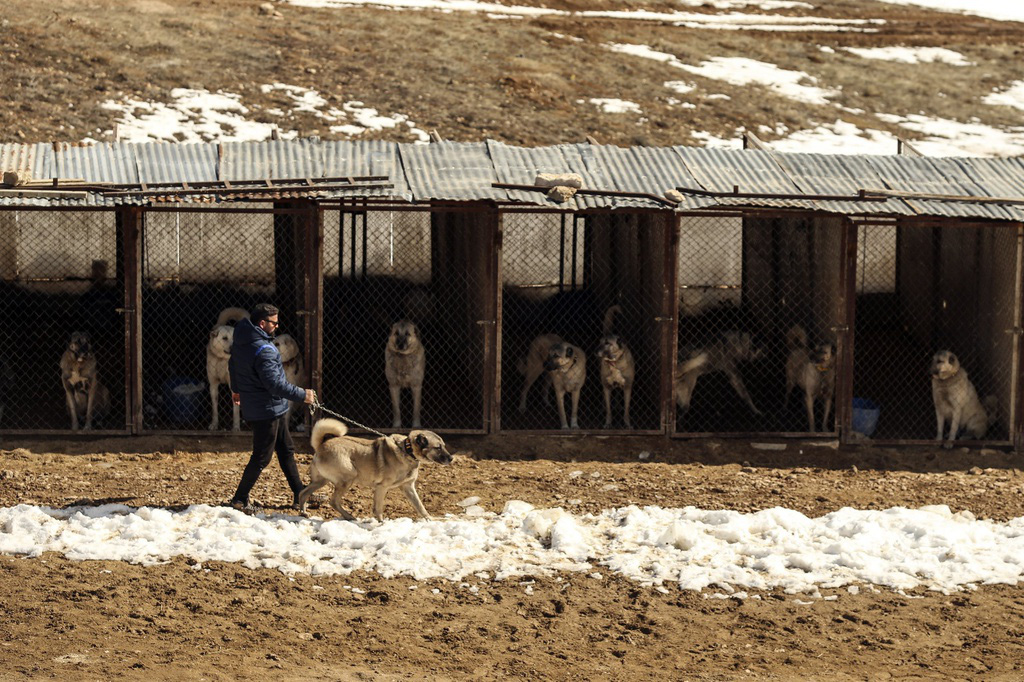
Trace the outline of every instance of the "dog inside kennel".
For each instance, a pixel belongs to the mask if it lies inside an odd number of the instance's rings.
[[[1020,250],[1018,225],[944,220],[875,219],[858,224],[853,429],[878,440],[934,441],[938,435],[933,383],[940,370],[944,376],[938,386],[964,378],[968,381],[960,438],[1007,443],[1013,426],[1015,384],[1017,364]],[[944,434],[948,440],[951,417],[945,417]]]
[[[145,430],[232,431],[236,425],[226,369],[235,324],[259,302],[270,302],[280,309],[276,342],[289,380],[303,387],[310,385],[304,367],[305,319],[302,315],[303,283],[302,232],[293,213],[283,211],[176,210],[150,210],[145,213],[142,235],[142,336],[143,422]],[[293,409],[292,428],[302,428],[304,410]],[[237,425],[246,430],[244,421]]]
[[[0,363],[0,428],[12,430],[57,430],[64,429],[125,430],[125,321],[119,310],[124,304],[124,277],[120,267],[118,227],[113,211],[0,211],[0,274],[7,317],[3,326],[4,350]]]
[[[326,210],[324,218],[324,304],[323,403],[354,422],[383,431],[416,428],[443,431],[481,431],[485,425],[485,346],[488,334],[494,334],[494,295],[488,263],[492,260],[492,222],[483,211],[348,210]]]
[[[664,295],[672,271],[664,263],[672,221],[662,214],[635,212],[551,213],[510,211],[503,214],[501,428],[514,430],[581,429],[656,431],[662,429],[662,394],[667,389],[663,361],[670,315]],[[563,411],[558,410],[557,395],[563,394]]]
[[[834,432],[838,331],[841,312],[842,219],[806,212],[738,213],[682,215],[680,219],[677,271],[678,313],[677,363],[672,377],[676,434]]]

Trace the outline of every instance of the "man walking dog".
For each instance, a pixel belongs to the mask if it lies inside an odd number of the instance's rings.
[[[249,494],[276,451],[279,463],[293,494],[293,505],[303,487],[294,457],[294,448],[288,425],[289,401],[313,403],[316,395],[312,389],[303,389],[287,381],[279,352],[272,342],[279,324],[279,309],[271,304],[261,303],[256,306],[248,319],[242,319],[235,325],[229,363],[229,371],[234,401],[240,402],[242,417],[253,426],[253,452],[244,470],[237,489],[230,502],[231,507],[248,512],[255,511],[249,500]]]

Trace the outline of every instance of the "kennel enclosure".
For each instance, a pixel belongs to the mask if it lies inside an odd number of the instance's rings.
[[[206,374],[206,344],[220,310],[270,300],[281,308],[282,329],[300,349],[304,383],[318,390],[327,405],[374,429],[391,429],[391,408],[383,352],[392,323],[414,322],[426,352],[422,425],[443,433],[558,433],[558,419],[542,379],[528,392],[527,409],[520,413],[523,357],[536,336],[555,333],[587,355],[586,380],[580,392],[580,432],[678,436],[810,436],[800,386],[784,394],[796,327],[811,345],[833,348],[834,391],[829,420],[822,425],[822,401],[815,402],[815,435],[896,443],[934,443],[929,364],[936,350],[954,351],[992,416],[985,443],[1021,446],[1021,221],[1024,216],[1024,167],[1018,160],[838,156],[684,148],[621,148],[581,143],[525,150],[495,142],[410,144],[305,140],[220,144],[1,145],[0,168],[19,179],[0,187],[0,277],[10,314],[0,378],[6,388],[0,432],[62,432],[69,428],[58,363],[72,332],[87,331],[111,402],[97,428],[111,433],[205,433],[216,408],[222,432],[231,425],[227,388],[212,406]],[[607,330],[618,334],[634,356],[636,371],[627,430],[622,391],[612,392],[612,429],[606,429],[598,343]],[[576,174],[583,187],[561,202],[533,183],[538,173]],[[685,409],[676,399],[680,367],[701,366]],[[408,392],[402,395],[403,428],[408,428],[411,407]]]

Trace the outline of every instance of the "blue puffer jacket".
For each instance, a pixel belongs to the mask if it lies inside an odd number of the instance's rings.
[[[290,401],[302,402],[305,398],[305,390],[288,382],[285,376],[280,354],[272,342],[271,336],[247,319],[243,319],[235,326],[229,366],[232,391],[241,395],[241,415],[247,421],[256,421],[276,418],[287,413]]]

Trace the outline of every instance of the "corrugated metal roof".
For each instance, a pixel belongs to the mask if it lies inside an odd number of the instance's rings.
[[[85,146],[62,143],[55,150],[56,177],[70,179],[81,179],[101,183],[130,184],[140,182],[132,143],[114,143],[101,143]]]
[[[224,142],[220,144],[219,181],[229,181],[256,180],[277,177],[285,177],[275,175],[273,141],[263,141],[259,142]]]
[[[13,144],[0,144],[0,171],[14,171],[20,174],[25,174],[34,179],[48,179],[52,177],[54,158],[52,145],[41,143],[31,145]]]
[[[921,157],[900,157],[870,156],[863,159],[874,168],[887,187],[900,192],[964,196],[994,196],[973,180],[955,160]],[[907,198],[905,202],[921,215],[965,218],[969,217],[1005,220],[1016,220],[1015,213],[997,204],[981,203],[970,203],[958,201],[934,201]]]
[[[672,187],[721,193],[720,197],[686,192],[678,211],[721,206],[810,209],[850,215],[920,215],[1020,221],[1024,218],[1024,204],[964,200],[952,201],[920,196],[893,197],[880,201],[845,201],[862,190],[883,190],[899,193],[1024,200],[1024,159],[921,158],[894,156],[838,156],[679,147],[662,148],[572,144],[535,148],[517,148],[499,142],[408,144],[379,141],[323,141],[313,138],[303,140],[196,144],[152,143],[104,143],[88,146],[64,144],[0,145],[0,170],[28,171],[34,179],[63,178],[121,185],[383,176],[392,187],[354,187],[349,190],[302,189],[280,194],[247,194],[243,188],[232,198],[270,200],[280,196],[380,198],[402,201],[501,201],[573,210],[585,209],[667,208],[658,198]],[[537,173],[578,173],[587,189],[598,193],[579,194],[564,204],[553,203],[543,192],[493,188],[493,182],[531,186]],[[94,193],[83,199],[61,196],[20,198],[9,193],[0,197],[0,206],[114,206],[124,203],[145,204],[159,199],[139,194],[109,198]],[[185,202],[222,201],[226,196],[209,194],[178,197]],[[737,193],[769,196],[732,196]]]
[[[406,178],[414,201],[447,200],[491,200],[500,201],[506,198],[505,192],[491,187],[495,179],[494,168],[484,143],[439,142],[426,145],[398,144]]]
[[[875,168],[870,165],[864,157],[846,155],[802,154],[777,154],[776,158],[786,164],[787,172],[803,193],[811,194],[855,197],[862,189],[886,187]],[[816,200],[817,206],[825,211],[850,215],[882,211],[887,214],[904,215],[916,215],[915,211],[900,199],[889,199],[883,202],[874,201],[868,202],[829,200]]]
[[[397,144],[383,141],[327,141],[322,143],[323,165],[323,177],[352,177],[387,176],[393,188],[377,188],[332,192],[330,196],[382,197],[408,201],[412,201],[412,193],[406,180]]]
[[[577,172],[568,168],[560,146],[531,148],[513,147],[497,141],[489,140],[485,143],[493,166],[494,182],[524,185],[532,185],[538,173],[558,173]],[[529,204],[545,203],[544,193],[531,191],[509,189],[504,191],[508,201]],[[561,206],[567,209],[578,209],[584,207],[574,198]]]
[[[609,178],[613,189],[625,192],[648,193],[663,198],[666,192],[677,187],[702,189],[689,171],[679,154],[670,148],[644,147],[623,148],[613,146],[601,145],[589,147]],[[678,208],[685,209],[696,209],[714,205],[714,199],[692,194],[684,194],[684,201]],[[665,203],[649,200],[623,200],[621,205],[639,204],[650,208],[665,208]]]
[[[182,182],[193,183],[218,181],[218,146],[211,144],[183,144],[155,143],[153,144],[136,144],[134,148],[140,181],[147,184]]]
[[[1003,198],[1024,197],[1024,159],[1018,158],[997,159],[981,158],[957,158],[953,160],[971,180],[988,192],[989,196]],[[1015,220],[1024,220],[1024,205],[1004,205],[1003,208],[1011,214],[1016,216]]]
[[[671,149],[681,156],[686,167],[699,184],[708,191],[729,193],[735,190],[740,193],[793,195],[800,193],[800,189],[780,166],[770,153],[759,150],[733,150],[696,148],[676,146]],[[780,198],[775,199],[719,198],[717,204],[728,206],[755,206],[777,208],[797,208],[813,210],[820,208],[811,200]]]

